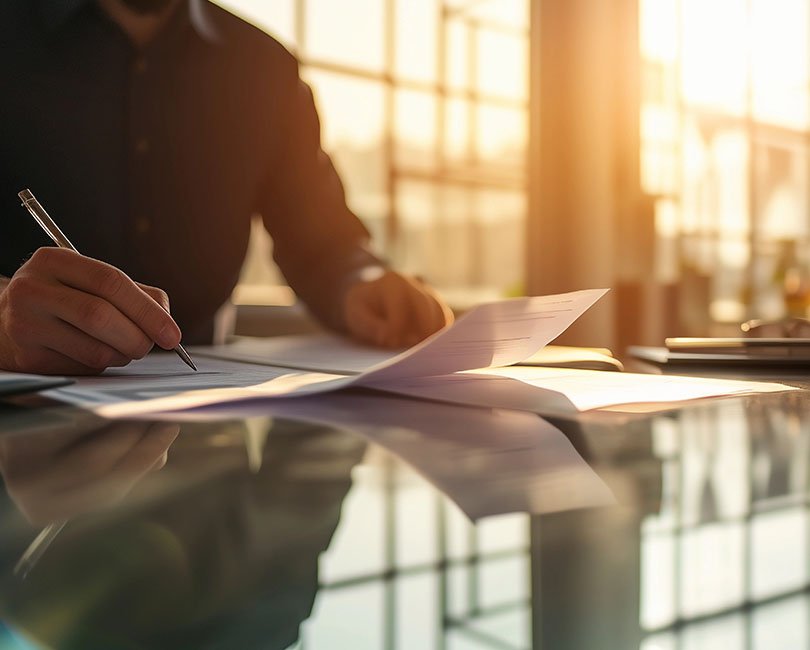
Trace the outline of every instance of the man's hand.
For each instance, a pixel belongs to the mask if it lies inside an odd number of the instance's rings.
[[[405,277],[392,271],[384,271],[377,278],[362,280],[352,285],[347,292],[344,307],[344,317],[350,334],[359,341],[387,348],[410,347],[452,322],[453,316],[451,311],[434,290],[416,278]]]
[[[96,374],[111,366],[123,366],[146,355],[155,342],[164,349],[172,349],[180,343],[180,329],[169,314],[168,298],[162,290],[133,282],[126,274],[112,266],[66,249],[42,247],[17,271],[4,288],[0,286],[0,369],[41,374]]]

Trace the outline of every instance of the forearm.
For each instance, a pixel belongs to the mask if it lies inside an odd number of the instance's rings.
[[[295,62],[291,59],[287,78],[280,96],[283,100],[279,118],[279,136],[269,152],[268,172],[259,190],[257,212],[262,214],[266,228],[272,237],[274,258],[291,287],[322,323],[335,330],[345,331],[344,305],[347,289],[360,279],[362,268],[385,266],[368,249],[370,234],[347,204],[343,185],[331,160],[320,146],[320,124],[310,88],[300,80]]]

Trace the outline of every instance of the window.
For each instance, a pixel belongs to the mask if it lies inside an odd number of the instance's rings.
[[[331,155],[345,183],[349,205],[372,232],[376,250],[403,271],[421,275],[459,301],[512,294],[522,291],[523,267],[521,256],[526,207],[526,165],[528,98],[528,0],[292,0],[258,3],[247,0],[221,0],[222,5],[273,34],[300,57],[304,79],[312,85],[322,120],[324,147]],[[272,286],[282,281],[264,262],[270,246],[260,227],[256,227],[236,301],[260,303],[272,300]]]
[[[810,176],[810,1],[784,0],[776,3],[763,0],[640,0],[640,45],[643,62],[641,124],[642,189],[655,196],[658,244],[657,273],[659,280],[679,283],[693,303],[685,306],[699,322],[701,314],[708,314],[713,321],[733,323],[752,317],[777,318],[789,313],[804,316],[810,303],[808,268],[810,261],[810,198],[808,191]],[[705,323],[692,321],[693,329],[705,331]]]

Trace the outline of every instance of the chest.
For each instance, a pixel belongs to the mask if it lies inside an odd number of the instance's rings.
[[[222,51],[184,35],[158,41],[144,52],[135,50],[120,31],[93,21],[85,21],[44,41],[33,38],[16,44],[15,57],[4,57],[0,65],[0,157],[5,185],[34,188],[58,213],[62,222],[74,232],[95,220],[94,231],[80,236],[92,244],[93,232],[106,239],[123,236],[149,213],[153,222],[168,219],[181,231],[185,220],[204,221],[215,231],[216,221],[226,214],[231,218],[248,219],[258,186],[271,159],[275,134],[273,113],[250,89],[256,84]]]

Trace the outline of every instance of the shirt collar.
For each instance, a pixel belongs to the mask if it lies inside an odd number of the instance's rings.
[[[210,3],[206,0],[183,0],[184,5],[178,8],[178,13],[186,13],[192,26],[199,35],[206,40],[213,41],[218,40],[220,36]],[[46,26],[51,31],[55,31],[64,25],[72,15],[76,14],[81,9],[96,0],[39,0],[39,8]]]

